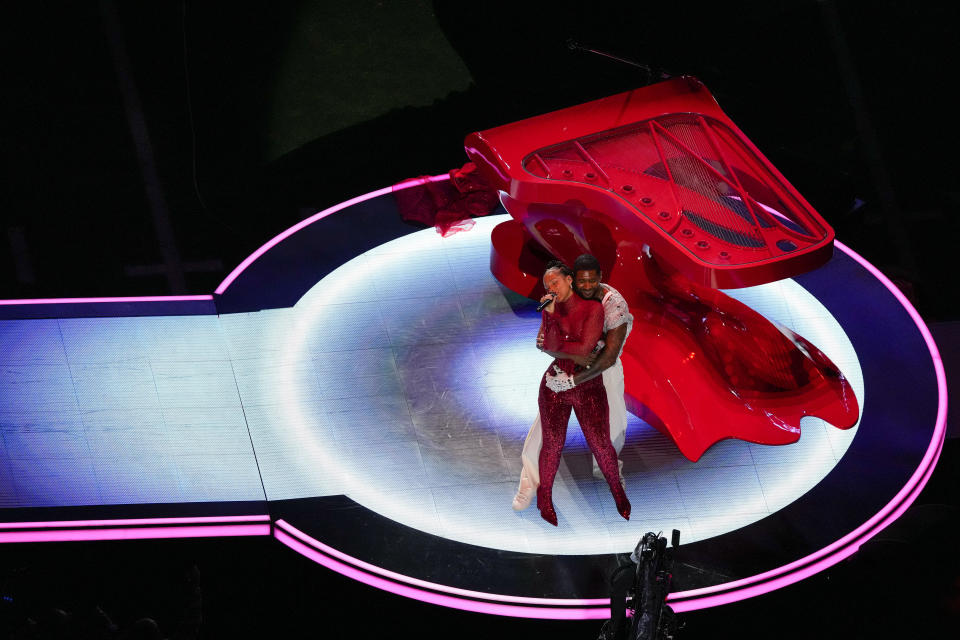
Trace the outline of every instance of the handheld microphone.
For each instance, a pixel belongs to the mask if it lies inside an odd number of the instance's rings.
[[[557,298],[556,294],[550,293],[548,294],[551,298],[540,303],[537,308],[537,312],[541,312],[547,306],[553,302]]]

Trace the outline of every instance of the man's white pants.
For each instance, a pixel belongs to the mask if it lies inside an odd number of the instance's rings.
[[[602,372],[602,381],[606,392],[610,415],[609,420],[611,441],[618,455],[624,444],[627,419],[624,395],[624,378],[622,364],[619,357],[612,366]],[[526,438],[521,455],[524,470],[535,486],[539,486],[539,457],[542,446],[542,426],[539,412]],[[594,459],[593,465],[598,465]]]

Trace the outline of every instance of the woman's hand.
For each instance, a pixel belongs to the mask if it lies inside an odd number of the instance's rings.
[[[549,313],[554,313],[554,302],[557,297],[555,293],[549,292],[539,299],[541,304],[548,302],[550,303],[541,309]]]
[[[554,365],[553,368],[556,375],[551,374],[549,370],[545,373],[545,385],[554,392],[559,393],[572,389],[575,385],[573,377],[561,370],[558,366]]]

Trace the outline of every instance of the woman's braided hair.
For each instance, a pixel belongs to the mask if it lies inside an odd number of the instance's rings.
[[[553,260],[548,262],[543,273],[545,274],[550,271],[555,270],[559,271],[561,275],[573,277],[574,273],[566,264],[558,260]]]

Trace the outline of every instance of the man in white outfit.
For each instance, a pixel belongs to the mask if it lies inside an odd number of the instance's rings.
[[[547,377],[547,386],[557,392],[569,389],[597,376],[602,375],[610,413],[610,434],[612,443],[618,455],[623,447],[627,420],[624,396],[624,382],[623,369],[620,358],[626,338],[632,328],[633,318],[622,295],[610,286],[601,283],[602,273],[598,260],[590,254],[583,254],[574,261],[574,289],[583,299],[595,299],[601,302],[604,308],[604,338],[601,349],[588,357],[576,363],[586,368],[572,376],[565,374]],[[539,459],[542,442],[542,429],[539,413],[526,438],[521,456],[523,468],[518,489],[513,501],[513,509],[518,511],[528,508],[539,485]],[[603,477],[594,458],[593,463],[593,473],[595,477]],[[566,354],[559,355],[545,352],[555,357],[572,358]],[[538,338],[538,348],[543,348]]]

